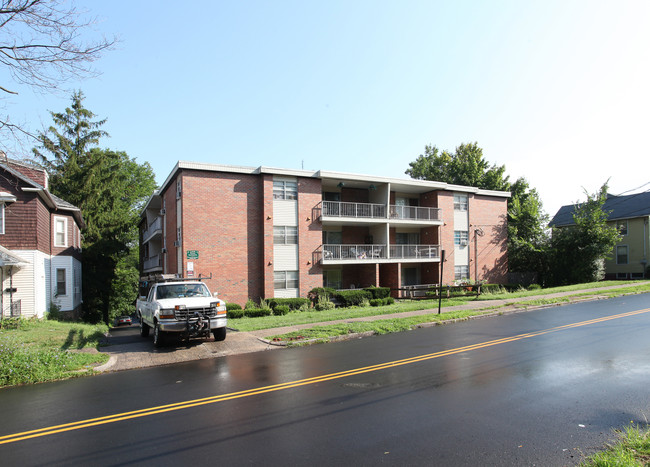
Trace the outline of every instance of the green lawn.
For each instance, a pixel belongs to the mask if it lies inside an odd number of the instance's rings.
[[[229,327],[242,331],[251,331],[303,324],[319,323],[347,319],[438,308],[438,300],[420,300],[418,301],[400,301],[392,305],[377,307],[338,308],[333,310],[300,312],[295,312],[282,316],[271,316],[256,318],[229,319]],[[627,288],[610,291],[600,291],[598,295],[618,296],[624,293],[637,293],[650,292],[650,281],[606,281],[601,282],[537,290],[482,294],[478,300],[475,296],[461,297],[442,300],[442,307],[448,307],[478,301],[485,302],[485,306],[480,309],[494,309],[495,305],[488,303],[493,300],[514,299],[520,298],[525,299],[515,303],[524,306],[530,306],[564,302],[568,298],[547,298],[531,300],[524,300],[528,297],[549,295],[561,292],[574,292],[572,296],[585,296],[594,295],[594,292],[585,293],[584,289],[599,288],[610,286],[630,284]]]
[[[618,467],[645,466],[650,465],[650,430],[648,426],[641,427],[632,425],[617,433],[617,440],[611,444],[606,445],[604,451],[595,454],[586,459],[581,465],[593,467]]]
[[[94,366],[104,363],[109,359],[108,355],[96,352],[108,329],[106,325],[93,325],[33,319],[9,319],[5,318],[0,329],[0,387],[42,382],[92,374]]]

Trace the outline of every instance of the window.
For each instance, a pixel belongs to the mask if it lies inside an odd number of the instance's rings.
[[[58,247],[67,247],[68,243],[67,234],[67,218],[58,218],[58,217],[54,219],[55,225],[55,232],[54,245]]]
[[[468,231],[454,231],[454,244],[457,246],[466,246],[468,243]]]
[[[291,226],[274,226],[274,244],[297,244],[297,227]]]
[[[293,181],[273,181],[273,199],[292,200],[297,200],[297,182]]]
[[[616,247],[616,264],[628,264],[628,246],[626,245],[621,245]]]
[[[5,232],[5,204],[1,202],[0,207],[0,234],[4,234]]]
[[[467,211],[468,209],[468,199],[467,195],[454,195],[454,210],[457,211]]]
[[[298,289],[298,271],[276,271],[274,274],[274,289]]]
[[[335,289],[341,289],[341,270],[323,270],[324,280],[324,286]]]
[[[401,245],[416,245],[420,243],[420,238],[419,233],[399,233],[399,232],[395,234],[395,238],[396,244]]]
[[[617,221],[616,226],[616,227],[618,231],[622,236],[626,236],[628,232],[628,223],[627,219],[622,221]]]
[[[342,244],[342,232],[338,231],[339,232],[331,231],[323,231],[323,244],[329,244],[338,245]]]
[[[66,296],[66,270],[57,268],[56,271],[56,296]]]
[[[466,266],[455,266],[455,280],[459,280],[468,279],[469,277],[469,266],[465,265]]]

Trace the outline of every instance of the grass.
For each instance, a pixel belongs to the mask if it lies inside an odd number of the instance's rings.
[[[321,342],[343,335],[355,333],[371,332],[382,334],[412,329],[423,323],[463,318],[485,314],[509,305],[524,306],[542,306],[570,302],[571,298],[566,296],[554,297],[553,294],[564,292],[577,292],[569,297],[606,296],[611,297],[633,293],[650,292],[650,281],[634,282],[628,287],[608,291],[580,292],[587,289],[626,284],[625,282],[611,281],[542,290],[494,293],[481,297],[481,302],[485,301],[485,306],[470,310],[446,312],[442,314],[429,314],[421,316],[378,320],[371,322],[336,323],[268,337],[277,342],[285,342],[291,345],[295,345],[302,341]],[[437,308],[437,301],[422,301],[420,302],[407,302],[384,307],[333,310],[329,312],[317,312],[297,313],[283,316],[289,321],[293,319],[292,324],[303,324],[313,322],[308,320],[317,319],[319,323],[341,319],[348,319],[363,316],[372,316],[418,310]],[[247,324],[258,324],[257,330],[281,326],[273,324],[276,317],[267,317],[265,323],[255,323],[252,317]],[[465,297],[443,301],[443,306],[451,306],[477,300]],[[515,298],[523,298],[533,296],[539,297],[528,300],[515,300],[505,304],[490,304],[490,300],[501,300]],[[540,295],[547,295],[549,298],[539,298]],[[406,309],[399,309],[407,303]]]
[[[33,319],[9,319],[5,318],[0,329],[0,387],[30,384],[92,374],[94,366],[105,363],[109,357],[96,351],[108,328],[104,325],[94,325]]]
[[[486,311],[480,312],[463,310],[465,311],[455,311],[443,314],[434,314],[403,318],[386,319],[367,322],[342,323],[318,326],[302,330],[268,337],[270,340],[287,342],[291,345],[300,345],[302,341],[319,342],[328,340],[333,337],[342,336],[354,333],[372,332],[376,334],[384,334],[405,331],[413,329],[425,323],[439,322],[450,320],[466,319],[471,316],[475,316],[490,313]]]
[[[642,427],[633,424],[618,433],[617,440],[614,444],[607,445],[605,450],[589,457],[580,465],[592,467],[613,467],[644,466],[650,464],[650,430],[648,426]]]

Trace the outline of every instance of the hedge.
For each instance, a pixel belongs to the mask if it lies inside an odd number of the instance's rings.
[[[230,319],[238,319],[243,317],[244,315],[244,310],[241,309],[241,307],[238,309],[227,310],[227,318]]]
[[[384,299],[390,296],[390,288],[386,287],[369,287],[362,290],[368,291],[372,295],[372,299]]]
[[[288,306],[290,310],[298,310],[304,305],[309,306],[310,302],[309,298],[272,298],[268,300],[268,304],[271,308],[275,310],[279,306]]]
[[[349,290],[343,291],[336,293],[335,298],[340,302],[343,307],[359,306],[365,302],[365,301],[369,301],[373,298],[371,293],[365,290],[358,289],[360,290]]]
[[[278,316],[280,316],[288,314],[291,308],[287,305],[276,305],[273,309],[273,315]]]
[[[249,308],[244,310],[244,316],[253,318],[258,317],[271,316],[273,312],[270,308],[261,309],[259,308]]]
[[[236,303],[226,303],[226,310],[229,311],[236,310],[240,310],[242,309],[241,305],[240,305]]]

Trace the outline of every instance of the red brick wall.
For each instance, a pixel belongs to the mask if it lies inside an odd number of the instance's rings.
[[[206,282],[213,292],[219,292],[221,298],[227,301],[244,304],[249,297],[256,300],[265,296],[264,285],[267,265],[263,264],[265,253],[264,233],[266,220],[262,203],[263,180],[259,176],[253,175],[195,171],[183,171],[183,191],[182,195],[183,207],[183,270],[187,267],[186,251],[196,249],[199,253],[199,260],[193,260],[195,276],[201,273],[205,275],[212,273],[213,279]]]
[[[369,203],[369,191],[366,189],[344,188],[341,191],[341,202],[365,203]]]
[[[365,244],[365,238],[369,236],[369,227],[344,226],[342,230],[342,243],[347,245],[354,244]]]
[[[375,264],[354,264],[348,265],[342,268],[342,288],[346,289],[351,287],[353,285],[357,288],[363,288],[378,285],[379,265]]]
[[[322,185],[320,179],[300,178],[298,182],[298,248],[300,296],[305,298],[309,291],[316,287],[322,287],[323,283],[322,268],[319,262],[315,261],[316,257],[315,252],[322,243],[322,225],[313,216],[313,209],[322,199]]]
[[[478,251],[478,279],[493,283],[506,283],[508,270],[507,259],[507,199],[482,196],[474,196],[469,198],[469,217],[470,229],[469,236],[470,258],[470,277],[475,278],[476,248]],[[474,232],[476,228],[481,228],[485,235],[476,237],[477,243],[475,249],[475,237]]]

